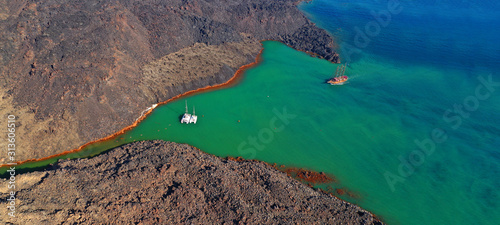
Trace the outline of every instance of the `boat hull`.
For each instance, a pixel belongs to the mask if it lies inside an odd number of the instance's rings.
[[[332,85],[341,85],[345,83],[348,79],[348,77],[347,76],[343,76],[341,77],[336,77],[328,80],[327,83],[328,83]]]
[[[192,121],[191,120],[192,115],[187,113],[185,113],[182,118],[181,121],[181,123],[185,123],[188,124]]]

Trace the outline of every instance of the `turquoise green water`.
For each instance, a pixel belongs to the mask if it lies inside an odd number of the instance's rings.
[[[376,138],[372,144],[375,156],[369,163],[374,172],[372,177],[364,177],[370,174],[366,171],[358,178],[369,183],[354,182],[352,187],[368,186],[361,188],[367,199],[359,204],[382,216],[391,224],[499,224],[500,181],[500,121],[497,116],[500,108],[499,75],[500,45],[498,41],[500,18],[498,11],[500,4],[496,1],[447,0],[389,1],[355,0],[351,1],[315,0],[308,4],[301,4],[300,8],[317,24],[335,36],[343,60],[348,62],[363,76],[349,85],[360,90],[355,98],[359,100],[352,104],[354,112],[368,108],[377,117],[389,117],[392,123],[382,124],[375,121],[362,122],[363,126],[374,125],[379,130],[395,130],[396,135],[391,138],[392,143],[387,144]],[[437,144],[433,153],[418,161],[419,148],[415,142],[430,138],[435,127],[446,131],[448,138],[444,143]],[[490,89],[491,93],[485,92],[484,100],[476,100],[485,89],[478,81],[478,77],[490,77],[497,85]],[[383,183],[377,175],[388,174],[394,183],[394,192],[388,183]],[[464,111],[461,116],[454,112],[447,114],[447,110],[455,111],[454,106]],[[409,169],[407,162],[410,156],[417,166]],[[469,103],[469,108],[464,107],[464,103]],[[409,177],[394,177],[401,174]],[[357,51],[349,52],[356,47]]]
[[[499,182],[490,178],[498,175],[499,163],[490,157],[499,157],[488,150],[496,144],[494,133],[499,131],[491,114],[500,110],[500,99],[497,94],[480,102],[480,107],[454,131],[440,116],[455,103],[459,104],[468,96],[472,94],[479,83],[475,77],[469,78],[461,71],[397,64],[379,57],[367,57],[349,66],[347,73],[351,78],[345,86],[331,86],[323,82],[331,76],[337,65],[307,55],[289,48],[280,42],[263,42],[264,48],[261,65],[247,71],[239,84],[234,87],[201,94],[171,102],[158,108],[134,129],[114,139],[90,145],[82,151],[60,158],[79,158],[97,154],[110,148],[134,141],[159,139],[190,144],[206,152],[220,156],[235,156],[321,171],[334,175],[339,182],[329,185],[335,188],[346,188],[359,197],[354,198],[342,197],[371,211],[390,224],[492,224],[500,219],[498,215],[498,196],[496,192]],[[413,141],[429,138],[434,128],[443,128],[450,138],[437,146],[430,156],[425,155],[413,173],[406,177],[399,175],[400,157],[406,158],[419,147]],[[180,116],[184,113],[184,100],[188,101],[189,107],[196,106],[198,124],[179,124]],[[401,179],[391,187],[385,176],[388,172]],[[478,75],[486,77],[489,73],[478,71]],[[479,125],[483,132],[476,132]],[[449,78],[449,72],[457,75]],[[26,164],[32,168],[38,164]]]
[[[261,65],[247,72],[241,84],[236,87],[212,92],[187,98],[189,105],[195,105],[200,118],[196,125],[182,125],[177,121],[184,110],[184,100],[179,100],[159,108],[136,128],[124,136],[130,139],[161,139],[190,144],[206,152],[220,156],[238,156],[291,166],[302,167],[335,175],[339,183],[333,187],[345,187],[361,197],[354,199],[347,199],[372,211],[390,223],[415,224],[476,223],[479,215],[494,215],[498,207],[494,194],[495,186],[482,171],[468,161],[472,158],[479,160],[490,156],[488,152],[467,152],[467,145],[490,145],[489,136],[483,136],[469,127],[478,124],[490,129],[498,129],[488,125],[492,122],[479,120],[485,112],[499,111],[499,98],[491,98],[481,103],[481,109],[473,113],[474,124],[464,122],[461,128],[451,131],[450,125],[434,114],[441,115],[455,103],[461,103],[465,97],[474,92],[474,87],[479,84],[474,77],[464,81],[464,76],[447,77],[448,73],[460,74],[464,72],[433,68],[393,64],[389,61],[372,60],[368,57],[350,66],[348,72],[351,78],[348,84],[341,86],[331,86],[323,83],[337,66],[326,61],[313,58],[275,42],[265,42]],[[437,146],[435,152],[424,160],[414,173],[403,181],[395,184],[393,193],[384,176],[388,171],[398,176],[399,156],[406,157],[418,147],[413,143],[414,139],[422,140],[429,137],[433,128],[441,128],[449,131],[449,140]],[[490,161],[491,177],[498,166],[494,161]],[[277,114],[289,114],[283,121]],[[472,138],[477,139],[473,142],[461,140]],[[478,172],[485,177],[477,179]],[[489,202],[481,200],[494,197]]]
[[[358,0],[349,1],[316,0],[299,6],[315,23],[330,32],[336,39],[342,59],[350,62],[346,73],[350,78],[348,85],[332,86],[322,83],[335,71],[336,65],[314,58],[275,42],[264,42],[263,62],[257,67],[247,71],[242,82],[235,87],[201,94],[187,98],[190,108],[195,104],[199,117],[198,124],[182,125],[178,121],[184,110],[184,98],[159,107],[136,128],[114,139],[89,145],[82,151],[41,162],[29,163],[15,168],[19,172],[40,168],[63,158],[89,157],[123,144],[139,140],[160,139],[191,144],[209,153],[221,156],[242,156],[290,166],[302,167],[335,175],[338,182],[320,187],[346,188],[357,197],[340,196],[373,212],[390,224],[498,224],[500,207],[500,121],[497,116],[500,109],[500,84],[486,90],[477,77],[499,82],[500,43],[497,39],[500,33],[500,5],[497,1],[435,0],[401,1],[402,12],[391,15],[390,21],[375,32],[372,22],[388,19],[382,14],[389,9],[388,1]],[[372,25],[370,41],[366,46],[356,46],[356,38],[367,25]],[[447,139],[428,151],[434,129],[446,132]],[[473,104],[460,115],[454,112],[454,107],[464,108],[463,103]],[[340,47],[349,45],[360,48],[350,55]],[[427,143],[423,152],[414,141]],[[376,21],[373,14],[382,15]],[[5,169],[1,168],[0,173],[5,176]]]

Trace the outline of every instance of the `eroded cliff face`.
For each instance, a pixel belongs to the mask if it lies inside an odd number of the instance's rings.
[[[142,110],[157,102],[165,101],[172,96],[210,84],[221,83],[229,79],[239,67],[253,61],[261,48],[257,41],[266,39],[279,40],[297,49],[312,52],[333,62],[339,59],[332,49],[334,43],[327,33],[311,24],[296,8],[297,1],[289,0],[213,0],[167,0],[163,1],[149,0],[79,1],[0,0],[0,92],[2,97],[0,112],[3,116],[11,113],[19,117],[17,161],[48,156],[78,147],[87,142],[107,136],[133,123]],[[202,65],[187,65],[182,71],[152,69],[155,65],[160,68],[159,62],[181,61],[185,51],[190,53],[191,59],[196,58]],[[211,48],[223,53],[214,61]],[[206,67],[206,72],[199,72],[200,66]]]
[[[369,212],[324,193],[316,191],[268,165],[261,162],[240,160],[236,161],[223,159],[203,153],[196,149],[187,145],[160,141],[146,141],[125,145],[93,158],[72,160],[61,162],[46,171],[23,174],[16,177],[16,185],[19,189],[16,195],[16,218],[0,217],[0,223],[31,224],[98,224],[105,223],[124,224],[304,224],[381,224]],[[2,185],[0,195],[0,214],[7,215],[7,192],[7,187]]]

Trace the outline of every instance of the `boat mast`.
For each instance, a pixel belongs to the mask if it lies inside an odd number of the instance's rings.
[[[345,71],[346,67],[345,63],[344,65],[342,65],[338,66],[335,73],[335,77],[339,77],[344,76]]]
[[[185,112],[187,115],[188,111],[187,100],[185,100]]]
[[[344,65],[341,65],[339,76],[344,76],[346,67],[345,63]]]
[[[195,106],[193,106],[193,115],[195,115]]]

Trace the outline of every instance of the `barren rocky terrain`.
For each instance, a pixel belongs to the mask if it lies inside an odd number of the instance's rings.
[[[262,48],[260,40],[275,40],[334,62],[339,62],[332,38],[324,31],[313,25],[297,8],[298,0],[90,0],[86,1],[72,0],[0,0],[0,115],[16,114],[16,160],[23,160],[45,157],[78,147],[85,143],[110,135],[133,123],[143,110],[152,105],[188,91],[225,82],[242,66],[253,62]],[[262,162],[223,159],[203,153],[191,146],[159,141],[146,141],[125,145],[93,158],[62,161],[42,171],[16,175],[16,218],[7,218],[7,187],[5,178],[0,188],[0,224],[170,224],[381,224],[369,212],[324,193],[313,189]],[[299,170],[301,175],[317,174]],[[1,155],[0,163],[6,162],[6,156]]]
[[[215,224],[381,224],[368,212],[356,206],[309,187],[264,163],[252,161],[228,160],[209,155],[187,145],[161,141],[146,141],[125,145],[93,158],[64,161],[44,171],[18,175],[16,184],[19,188],[17,194],[17,218],[0,217],[0,223],[29,224]],[[0,215],[7,215],[7,195],[2,184],[0,199]]]
[[[338,56],[334,51],[332,38],[324,31],[314,26],[296,7],[298,0],[163,0],[90,0],[86,1],[72,0],[63,1],[53,0],[0,0],[0,111],[0,115],[15,114],[19,123],[17,160],[23,160],[44,157],[79,147],[83,144],[112,134],[133,123],[143,110],[155,103],[164,101],[180,93],[228,80],[238,68],[253,61],[262,47],[257,43],[262,40],[279,40],[297,49],[307,51],[334,62],[338,61]],[[1,156],[0,163],[5,162]]]

